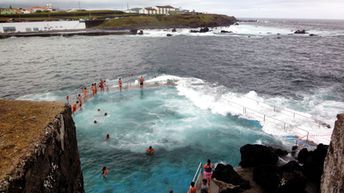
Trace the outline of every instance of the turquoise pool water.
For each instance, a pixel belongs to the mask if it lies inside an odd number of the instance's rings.
[[[209,110],[199,108],[183,96],[179,95],[175,87],[141,89],[118,92],[101,93],[90,100],[74,117],[77,128],[77,134],[86,193],[111,192],[149,193],[166,192],[172,189],[176,192],[186,192],[199,162],[210,159],[215,162],[223,161],[236,166],[240,160],[239,148],[243,145],[250,143],[279,144],[275,139],[261,131],[261,127],[257,121],[248,120],[235,116],[214,114]],[[144,149],[151,145],[156,149],[156,154],[152,156],[147,156]],[[104,165],[110,169],[109,175],[105,180],[101,175],[101,170]],[[110,140],[105,141],[106,134],[110,134]],[[93,124],[96,119],[98,124]],[[105,112],[109,115],[104,116]]]

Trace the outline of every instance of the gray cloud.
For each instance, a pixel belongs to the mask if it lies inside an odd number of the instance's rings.
[[[80,3],[82,8],[91,9],[116,9],[120,10],[125,9],[128,3],[130,7],[142,7],[158,5],[165,5],[169,4],[178,7],[182,7],[187,9],[215,13],[219,13],[241,17],[259,17],[282,18],[313,18],[336,19],[344,19],[344,15],[342,11],[344,10],[344,0],[172,0],[94,0],[0,0],[0,6],[7,7],[10,5],[20,7],[24,7],[36,5],[44,5],[48,3],[52,3],[54,7],[63,9],[66,8],[77,8],[80,1]]]

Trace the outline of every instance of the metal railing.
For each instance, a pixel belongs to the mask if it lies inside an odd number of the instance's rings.
[[[201,161],[198,165],[198,166],[192,180],[192,182],[194,182],[196,186],[199,179],[200,175],[201,177],[202,169],[202,163]],[[186,192],[188,193],[188,191]]]
[[[192,180],[192,182],[196,182],[197,181],[199,177],[201,172],[202,172],[202,162],[200,162],[198,166],[196,171]]]

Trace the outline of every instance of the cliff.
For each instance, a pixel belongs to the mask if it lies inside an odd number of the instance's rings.
[[[236,21],[235,17],[223,15],[213,14],[187,14],[185,15],[165,15],[137,16],[133,16],[114,19],[108,20],[96,27],[98,28],[117,29],[135,29],[140,28],[138,29],[167,28],[188,28],[205,27],[228,26],[234,24]]]
[[[80,162],[76,138],[76,131],[69,107],[64,107],[62,103],[48,102],[12,101],[0,100],[0,184],[0,192],[9,193],[35,193],[46,192],[53,193],[57,192],[61,193],[84,192],[83,187],[83,177],[81,171]]]
[[[344,193],[344,114],[339,114],[341,115],[337,115],[337,120],[335,123],[335,127],[332,134],[331,141],[325,160],[324,167],[324,172],[322,176],[321,183],[321,193]]]

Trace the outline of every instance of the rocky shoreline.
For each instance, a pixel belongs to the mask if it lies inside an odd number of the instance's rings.
[[[295,147],[289,152],[285,150],[257,144],[249,144],[245,145],[240,148],[241,158],[240,166],[234,170],[230,164],[218,164],[212,176],[215,181],[219,181],[227,185],[220,185],[225,188],[220,189],[220,193],[321,193],[341,193],[344,189],[344,183],[343,179],[344,175],[344,158],[342,155],[344,136],[344,113],[337,116],[338,120],[336,122],[330,145],[318,144],[314,150],[309,150],[306,148],[299,148]]]
[[[323,166],[328,146],[320,144],[317,147],[314,151],[309,151],[304,148],[300,150],[297,156],[292,156],[291,153],[281,149],[277,149],[267,146],[255,144],[248,144],[241,147],[241,158],[240,167],[235,170],[233,168],[230,164],[218,164],[213,174],[213,178],[231,185],[230,188],[222,189],[219,193],[247,193],[251,192],[274,193],[317,193],[320,189],[320,178],[323,172]],[[287,163],[280,160],[289,160]]]

